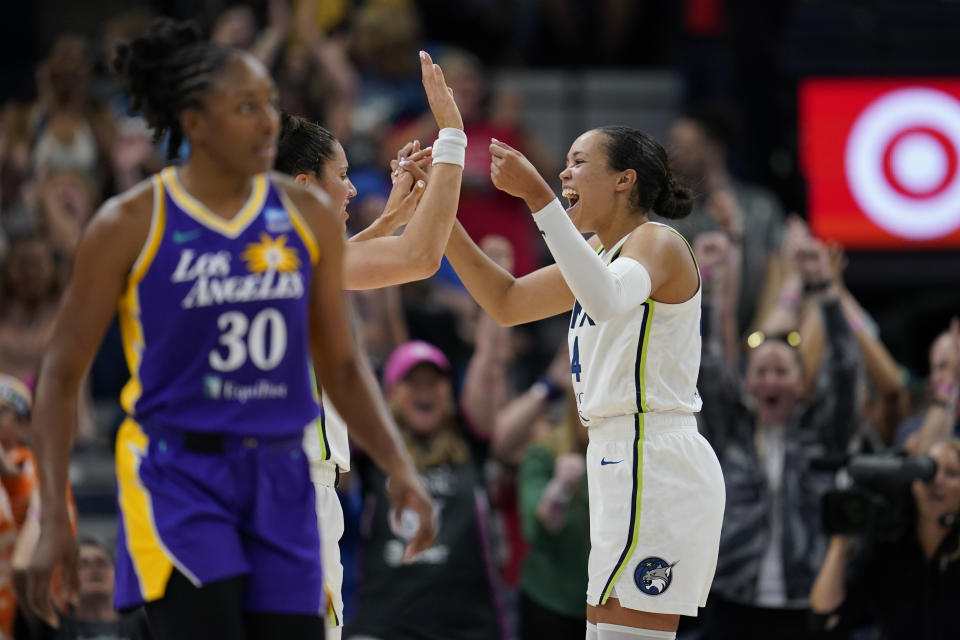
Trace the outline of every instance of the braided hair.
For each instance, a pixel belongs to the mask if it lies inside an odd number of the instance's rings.
[[[663,146],[642,131],[626,126],[608,126],[597,129],[607,135],[606,151],[608,158],[608,165],[615,171],[635,170],[637,176],[635,187],[631,196],[632,201],[648,213],[652,211],[665,218],[676,219],[684,218],[691,213],[693,205],[693,195],[691,190],[675,179],[669,166],[667,153]]]
[[[322,173],[323,165],[334,156],[335,145],[337,141],[334,135],[323,127],[303,117],[291,115],[284,111],[281,115],[281,127],[275,164],[275,170],[293,176],[312,173],[319,177]]]
[[[125,89],[132,98],[131,110],[141,112],[154,132],[154,143],[169,134],[167,159],[174,159],[185,137],[180,123],[180,114],[184,109],[202,107],[202,94],[208,90],[214,77],[237,52],[233,49],[204,40],[198,25],[192,21],[179,22],[166,18],[155,19],[146,31],[119,46],[113,64],[114,70],[124,83]]]

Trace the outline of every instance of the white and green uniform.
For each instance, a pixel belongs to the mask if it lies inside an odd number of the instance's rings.
[[[317,513],[320,529],[321,553],[324,579],[330,606],[324,613],[326,624],[326,638],[335,640],[340,637],[343,621],[343,602],[342,597],[343,569],[340,558],[339,541],[344,531],[344,515],[335,487],[338,472],[350,471],[350,462],[348,432],[344,422],[324,393],[322,401],[323,411],[321,419],[311,423],[304,429],[303,446],[310,462],[310,474],[315,487]]]
[[[705,604],[715,571],[725,496],[722,473],[714,451],[698,431],[694,414],[703,406],[696,385],[700,360],[700,288],[690,299],[677,305],[657,302],[648,297],[622,303],[627,310],[602,320],[591,318],[578,300],[574,305],[569,332],[572,378],[581,419],[590,434],[587,456],[591,533],[587,602],[596,606],[615,596],[624,607],[648,612],[693,615]],[[616,258],[629,235],[600,256],[607,269]]]

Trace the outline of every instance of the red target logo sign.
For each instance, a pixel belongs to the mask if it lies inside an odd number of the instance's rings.
[[[801,162],[808,182],[811,224],[817,234],[857,248],[887,248],[917,246],[960,246],[960,80],[916,81],[817,80],[805,82],[800,91]]]

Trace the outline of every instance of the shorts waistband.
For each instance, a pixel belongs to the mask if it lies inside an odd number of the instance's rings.
[[[183,430],[161,426],[141,424],[141,428],[151,441],[156,440],[162,440],[193,452],[213,455],[244,449],[251,450],[263,447],[280,448],[291,446],[301,447],[302,441],[302,432],[297,434],[273,436],[247,436],[235,434],[209,433]]]
[[[340,472],[339,466],[331,461],[327,460],[325,461],[317,461],[311,462],[310,469],[311,480],[315,483],[334,488],[338,487]]]
[[[589,436],[592,441],[611,440],[616,440],[632,434],[639,419],[642,423],[644,438],[673,432],[698,432],[697,420],[694,414],[680,413],[643,413],[621,416],[592,421],[588,429]]]

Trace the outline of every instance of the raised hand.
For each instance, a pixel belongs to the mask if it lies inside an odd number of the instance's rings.
[[[419,140],[411,140],[398,150],[395,158],[389,162],[392,172],[392,179],[399,175],[398,166],[399,162],[410,157],[413,153],[421,151]]]
[[[505,143],[492,139],[490,144],[491,162],[490,172],[491,180],[496,188],[510,195],[524,199],[533,212],[546,206],[555,196],[547,183],[528,159],[522,154]]]
[[[389,220],[391,228],[395,229],[407,224],[413,216],[425,190],[425,180],[416,180],[410,172],[402,171],[400,176],[394,179],[393,185],[381,217]]]
[[[422,80],[428,102],[435,119],[438,128],[454,128],[463,129],[463,123],[461,115],[452,95],[452,91],[446,84],[441,68],[433,62],[429,54],[424,51],[420,51]]]
[[[414,179],[419,179],[428,182],[428,173],[430,169],[432,160],[432,147],[428,146],[420,150],[420,142],[416,140],[408,143],[398,151],[397,157],[390,162],[391,174],[391,181],[395,183],[403,171],[407,171],[413,174]]]

